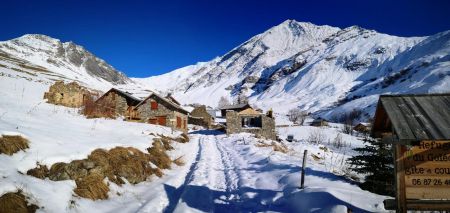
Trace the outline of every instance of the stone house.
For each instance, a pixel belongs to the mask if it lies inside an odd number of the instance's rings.
[[[107,117],[114,118],[122,116],[125,116],[125,118],[130,120],[137,119],[137,116],[133,110],[135,106],[139,104],[141,100],[132,96],[131,94],[114,88],[112,88],[104,94],[93,103],[95,108],[93,112],[95,117]]]
[[[49,91],[44,93],[44,99],[47,99],[47,103],[51,103],[57,105],[61,105],[63,106],[77,108],[83,106],[86,101],[92,99],[96,94],[90,91],[85,87],[81,86],[75,82],[68,83],[66,84],[62,81],[57,81],[52,85],[50,86]]]
[[[352,129],[358,132],[361,132],[366,133],[370,132],[372,124],[371,126],[371,123],[367,123],[361,122],[359,123]]]
[[[192,110],[189,116],[189,124],[192,124],[202,126],[206,128],[211,128],[211,126],[214,120],[214,117],[208,112],[206,106],[204,105],[200,105],[202,106],[198,106]]]
[[[222,117],[226,117],[227,110],[228,111],[233,111],[240,112],[247,109],[251,108],[251,106],[247,103],[243,104],[240,104],[225,106],[220,109],[221,111],[221,115]]]
[[[255,110],[251,108],[246,109],[239,112],[232,110],[228,110],[226,113],[226,130],[227,134],[230,134],[244,132],[251,133],[256,135],[256,137],[263,137],[267,139],[276,140],[275,120],[272,115],[272,113],[264,114]]]
[[[182,131],[187,132],[188,116],[189,113],[184,109],[171,97],[163,97],[155,93],[151,93],[150,95],[134,107],[135,113],[139,120],[144,122],[166,126]]]
[[[324,126],[328,126],[328,121],[324,119],[319,117],[319,118],[313,120],[310,125],[313,126],[319,127]]]

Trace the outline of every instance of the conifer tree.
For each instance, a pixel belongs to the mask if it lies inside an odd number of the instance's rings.
[[[359,154],[348,159],[349,164],[351,165],[351,169],[357,173],[362,174],[366,174],[365,182],[359,185],[361,188],[378,194],[394,196],[394,171],[393,158],[390,144],[383,143],[379,140],[368,137],[364,139],[365,146],[363,147],[354,148],[353,150],[357,151]]]

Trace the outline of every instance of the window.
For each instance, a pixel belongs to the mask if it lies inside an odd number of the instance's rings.
[[[262,127],[262,124],[261,117],[242,117],[242,127],[247,128],[257,127],[260,128]]]
[[[158,103],[156,101],[152,101],[150,102],[151,106],[152,111],[153,110],[157,110],[158,108]]]

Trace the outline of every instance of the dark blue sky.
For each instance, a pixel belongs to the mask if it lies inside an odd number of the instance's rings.
[[[250,1],[239,0],[217,1],[208,0],[176,1],[140,1],[128,0],[116,1],[42,0],[38,1],[18,0],[2,0],[0,16],[0,40],[7,40],[29,33],[45,34],[63,41],[72,41],[83,46],[118,69],[130,76],[143,77],[159,74],[200,61],[208,61],[216,56],[220,56],[251,37],[287,19],[294,19],[298,21],[306,21],[321,25],[325,24],[340,27],[356,25],[386,33],[402,36],[416,36],[429,35],[446,30],[450,30],[450,1],[419,0],[340,1],[302,1],[298,0]]]

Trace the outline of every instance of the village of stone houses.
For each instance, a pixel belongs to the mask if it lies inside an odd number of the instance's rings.
[[[0,212],[267,212],[404,212],[408,210],[449,212],[450,206],[450,30],[427,37],[402,38],[354,27],[342,29],[288,20],[242,44],[222,57],[149,78],[130,78],[81,46],[44,35],[30,34],[0,43]],[[308,52],[303,42],[291,42],[289,47],[279,43],[294,38],[304,42],[305,34],[294,34],[295,29],[307,29],[304,33],[322,30],[315,41],[325,43]],[[401,55],[395,55],[398,49],[404,51]],[[352,54],[352,59],[340,56]]]

